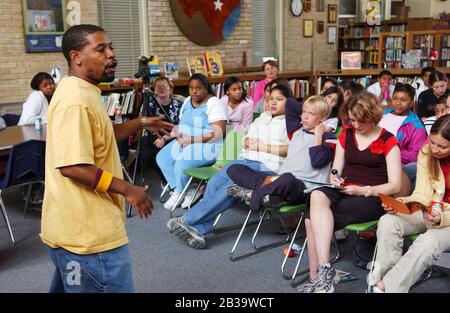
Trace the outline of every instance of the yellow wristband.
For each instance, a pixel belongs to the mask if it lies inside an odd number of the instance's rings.
[[[97,191],[106,193],[108,190],[112,181],[113,177],[111,173],[104,171],[103,171],[102,175],[98,184],[96,188]]]

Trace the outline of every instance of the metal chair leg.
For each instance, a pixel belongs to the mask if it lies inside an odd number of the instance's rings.
[[[342,254],[342,251],[338,243],[335,235],[333,231],[332,243],[333,242],[335,244],[337,252],[336,251],[336,256],[329,262],[332,264],[338,261],[340,258]]]
[[[166,183],[166,184],[163,189],[160,195],[160,199],[162,198],[169,188],[169,183]]]
[[[230,258],[233,262],[239,259],[240,258],[235,258],[234,255],[235,250],[240,240],[246,226],[249,220],[249,219],[253,212],[252,210],[249,210],[249,212],[243,224],[236,240],[230,252]]]
[[[303,256],[307,246],[307,238],[305,238],[304,243],[302,247],[302,251],[301,252],[295,268],[293,273],[291,277],[290,285],[293,287],[296,287],[301,281],[300,282],[296,282],[295,279],[298,275],[302,275],[308,272],[310,270],[308,269],[304,270],[300,272],[298,272],[299,267],[301,262],[303,258]]]
[[[265,211],[260,219],[260,222],[257,227],[252,238],[252,244],[255,250],[259,251],[263,251],[268,249],[274,247],[284,244],[289,241],[291,237],[288,230],[287,226],[282,217],[280,213],[276,212],[281,222],[283,229],[285,229],[287,234],[286,238],[280,241],[273,242],[273,243],[262,246],[257,245],[256,240],[257,235],[267,213],[271,214],[266,209]]]
[[[22,217],[26,218],[26,215],[28,207],[30,197],[33,184],[34,183],[32,183],[28,185],[26,196],[24,208],[24,216]]]
[[[180,195],[177,200],[176,202],[170,211],[170,218],[172,218],[173,217],[173,213],[177,207],[181,204],[181,202],[189,187],[193,179],[193,177],[191,177]]]
[[[192,198],[191,201],[188,206],[188,209],[190,209],[192,204],[193,204],[194,200],[196,197],[204,181],[205,180],[200,180],[200,182],[199,182]]]
[[[301,216],[295,230],[288,248],[288,251],[291,251],[293,245],[296,239],[298,231],[303,220],[304,214],[304,212],[301,212]],[[288,256],[289,258],[289,253],[286,253],[281,266],[281,274],[284,279],[290,279],[290,277],[289,275],[285,273],[285,266],[287,262]]]
[[[230,260],[234,261],[248,257],[267,250],[274,247],[279,246],[288,242],[291,238],[289,234],[285,239],[261,246],[257,245],[256,240],[259,230],[263,222],[265,222],[266,215],[270,215],[271,213],[269,210],[265,209],[263,213],[260,215],[259,222],[253,235],[251,242],[253,246],[253,251],[248,253],[243,254],[237,257],[234,256],[235,250],[239,242],[243,232],[245,228],[249,223],[248,223],[252,210],[249,210],[249,213],[243,225],[236,241],[230,253]],[[282,218],[281,216],[277,211],[277,213],[282,221]]]
[[[7,215],[6,210],[2,197],[2,190],[0,190],[0,203],[2,214],[8,229],[13,245],[14,243],[15,245],[15,241],[10,223]]]
[[[368,279],[366,280],[367,282],[367,286],[366,293],[371,293],[371,288],[374,287],[370,285],[369,282],[369,278],[370,278],[373,272],[375,265],[375,261],[378,245],[378,241],[375,246],[375,247],[372,259],[370,266],[370,268],[369,273],[367,277]]]

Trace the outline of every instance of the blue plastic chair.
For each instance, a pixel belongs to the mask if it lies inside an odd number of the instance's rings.
[[[32,185],[38,183],[44,184],[45,152],[45,142],[37,140],[30,140],[14,146],[11,148],[7,165],[4,178],[0,183],[0,204],[3,216],[5,220],[12,242],[15,243],[14,238],[2,197],[2,192],[10,187],[17,186],[23,186],[28,185],[27,197],[25,202],[24,215],[26,212]]]
[[[7,127],[11,126],[15,126],[17,125],[19,121],[21,116],[20,115],[12,114],[6,114],[2,116],[1,116],[4,120]]]

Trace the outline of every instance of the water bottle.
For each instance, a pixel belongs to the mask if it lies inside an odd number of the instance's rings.
[[[442,190],[438,190],[437,189],[436,194],[431,204],[431,209],[435,214],[441,212],[443,208],[443,199],[444,193]]]
[[[42,130],[42,126],[41,119],[40,117],[36,117],[35,120],[35,129],[36,131],[40,131]]]
[[[116,108],[115,113],[114,123],[117,124],[121,124],[122,122],[122,117],[121,113],[120,108]]]

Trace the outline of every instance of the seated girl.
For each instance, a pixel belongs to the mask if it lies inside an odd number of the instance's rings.
[[[22,113],[18,123],[18,125],[29,125],[34,124],[37,117],[41,118],[42,122],[46,124],[46,120],[49,103],[52,97],[55,90],[55,84],[53,78],[50,74],[43,72],[38,72],[33,78],[31,82],[31,87],[34,91],[29,95],[26,101],[23,105]]]
[[[212,231],[216,217],[236,203],[237,199],[227,194],[227,188],[234,183],[227,173],[227,169],[234,164],[248,165],[251,169],[275,173],[279,170],[287,155],[288,141],[285,120],[285,105],[287,100],[291,95],[290,89],[283,85],[278,85],[272,89],[270,97],[271,104],[270,111],[264,112],[252,123],[244,140],[245,147],[238,160],[233,161],[227,164],[208,181],[203,200],[199,202],[182,216],[170,219],[167,224],[168,229],[180,239],[187,242],[190,247],[201,249],[206,247],[205,235]]]
[[[220,99],[223,104],[227,107],[228,115],[228,125],[232,126],[233,130],[246,132],[253,120],[253,104],[252,99],[248,97],[245,89],[243,88],[241,80],[238,77],[232,76],[227,78],[224,84],[224,89],[225,95]]]
[[[331,77],[324,77],[321,84],[321,93],[325,92],[328,88],[335,87],[337,88],[338,86],[338,82],[335,78]]]
[[[217,155],[221,148],[226,127],[227,119],[227,113],[225,108],[218,98],[212,95],[212,90],[206,77],[201,74],[193,74],[189,80],[189,97],[187,97],[180,111],[180,117],[179,126],[172,131],[172,135],[177,139],[172,141],[161,149],[156,158],[157,163],[169,185],[174,191],[169,199],[165,202],[164,207],[170,211],[176,203],[188,181],[189,177],[182,172],[187,169],[199,167],[214,163]],[[190,203],[191,199],[187,199],[195,194],[191,192],[185,196],[185,203]]]
[[[415,190],[411,196],[397,199],[403,202],[418,202],[425,207],[433,207],[432,211],[420,210],[410,215],[397,213],[390,207],[383,205],[388,214],[383,215],[378,224],[377,235],[377,252],[373,270],[368,277],[369,291],[378,292],[408,292],[412,285],[419,280],[426,269],[435,264],[442,252],[450,249],[450,190],[449,185],[450,161],[450,115],[444,115],[438,119],[431,129],[429,143],[422,148],[419,154],[417,170],[417,182]],[[421,233],[403,256],[402,257],[404,237]],[[441,208],[433,206],[433,201],[442,203]]]
[[[269,101],[270,95],[270,90],[277,84],[273,84],[275,80],[273,80],[265,86],[264,91],[264,95],[255,106],[254,112],[261,113],[265,111],[269,111],[270,107],[270,99]]]
[[[330,174],[330,182],[335,185],[340,185],[346,187],[339,191],[329,188],[321,188],[311,192],[309,217],[305,221],[307,235],[310,279],[298,287],[298,291],[304,293],[329,293],[334,292],[334,286],[337,281],[336,272],[330,263],[330,247],[334,229],[341,229],[350,224],[375,220],[385,214],[377,194],[382,193],[389,195],[395,194],[400,191],[401,177],[401,169],[400,152],[395,137],[390,133],[378,125],[382,115],[382,110],[376,96],[364,91],[353,96],[348,107],[348,116],[352,126],[345,129],[339,137],[333,166],[338,175]]]
[[[302,128],[294,133],[289,145],[287,158],[277,173],[258,171],[239,163],[228,168],[227,173],[236,184],[229,187],[228,191],[230,195],[250,202],[250,208],[257,211],[263,204],[272,207],[278,207],[284,204],[300,204],[306,202],[305,190],[318,185],[312,182],[327,183],[336,140],[333,134],[325,132],[326,127],[323,123],[331,111],[331,106],[320,96],[312,96],[303,104],[302,121]]]
[[[166,77],[158,77],[154,83],[155,88],[154,95],[150,96],[146,104],[145,113],[146,116],[155,116],[164,115],[167,121],[175,125],[179,125],[179,119],[180,111],[183,101],[178,98],[173,96],[173,91],[174,87],[172,82]],[[156,162],[156,156],[161,149],[173,139],[170,135],[158,136],[147,131],[142,146],[142,148],[144,159],[149,161],[151,166],[156,169],[161,179],[163,185],[165,185],[166,181]]]
[[[340,122],[338,118],[338,113],[340,108],[343,103],[343,95],[341,91],[336,87],[329,87],[320,95],[324,97],[326,102],[331,106],[332,110],[330,116],[326,119],[324,123],[326,132],[336,132],[339,125],[340,127]]]
[[[441,98],[450,93],[450,89],[448,87],[448,79],[446,74],[440,71],[436,71],[431,73],[429,77],[429,84],[431,88],[421,93],[418,100],[418,115],[423,121],[426,118],[434,115],[434,107],[437,103],[441,102]]]

